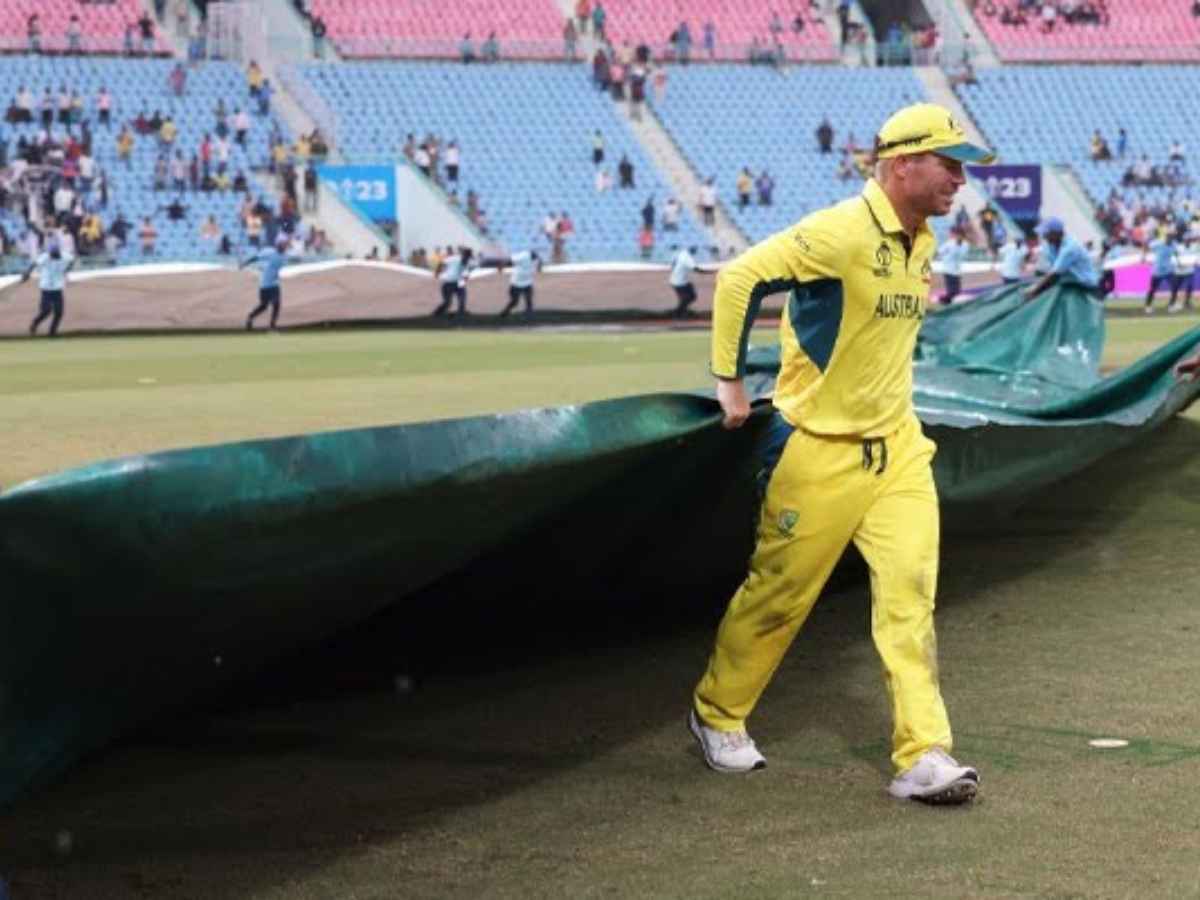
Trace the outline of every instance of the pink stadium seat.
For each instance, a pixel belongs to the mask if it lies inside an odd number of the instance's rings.
[[[391,0],[357,0],[352,5],[340,0],[311,0],[310,11],[325,20],[329,35],[345,56],[455,56],[462,36],[469,33],[476,47],[491,32],[495,31],[504,57],[548,57],[561,55],[563,18],[554,0],[458,0],[452,3],[396,3]]]
[[[41,49],[47,52],[61,52],[67,48],[66,30],[71,14],[80,18],[83,52],[118,53],[122,51],[126,26],[140,18],[146,8],[139,0],[114,0],[110,3],[81,3],[76,0],[1,0],[0,5],[0,44],[7,50],[26,50],[30,46],[26,36],[28,16],[38,12],[41,28]],[[160,52],[169,50],[169,46],[163,42],[156,23],[156,50]],[[140,31],[135,36],[134,46],[141,51]]]
[[[985,16],[982,3],[976,6],[976,18],[1004,61],[1192,61],[1200,59],[1200,19],[1191,15],[1190,4],[1181,0],[1107,0],[1110,22],[1105,26],[1090,24],[1068,24],[1060,17],[1049,34],[1042,30],[1040,17],[1036,12],[1027,14],[1028,25],[1002,25],[999,15]],[[1003,0],[995,6],[1015,5],[1014,0]]]
[[[767,47],[772,43],[769,27],[773,13],[777,12],[784,27],[780,37],[790,59],[833,60],[837,55],[835,43],[822,21],[812,19],[807,0],[794,0],[790,3],[773,0],[742,0],[732,3],[727,0],[609,0],[605,5],[607,16],[606,32],[613,43],[618,46],[626,41],[634,45],[645,42],[655,49],[667,45],[671,33],[683,22],[687,22],[692,41],[691,59],[704,59],[707,55],[703,48],[703,25],[711,20],[715,28],[716,59],[746,60],[749,48],[756,37]],[[801,32],[794,32],[791,27],[792,18],[803,9],[806,26]]]
[[[475,46],[494,30],[503,56],[522,58],[560,58],[562,53],[563,14],[555,0],[458,0],[452,3],[397,3],[392,0],[358,0],[350,5],[341,0],[311,0],[311,11],[324,19],[330,36],[343,54],[351,56],[457,56],[460,39],[468,32]],[[807,0],[739,0],[738,4],[719,0],[606,0],[607,34],[614,45],[647,43],[657,56],[669,49],[668,37],[682,21],[687,21],[692,38],[692,59],[707,58],[703,46],[703,24],[711,20],[716,28],[716,58],[745,60],[754,37],[768,47],[771,43],[769,25],[773,11],[778,11],[785,28],[780,37],[790,59],[833,61],[838,51],[824,23],[811,17]],[[800,33],[791,29],[792,18],[802,8],[807,25]]]

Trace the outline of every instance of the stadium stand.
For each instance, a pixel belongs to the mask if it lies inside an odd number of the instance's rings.
[[[185,191],[181,202],[187,209],[186,220],[171,220],[164,210],[177,195],[168,176],[168,190],[154,190],[155,166],[163,151],[155,135],[137,135],[128,165],[117,157],[116,141],[120,128],[143,112],[150,117],[156,110],[174,119],[179,133],[168,153],[173,158],[178,148],[189,161],[206,133],[216,134],[214,108],[223,99],[231,113],[238,107],[250,109],[245,74],[233,63],[209,62],[188,72],[184,96],[176,97],[168,87],[168,77],[177,62],[169,59],[112,59],[97,57],[51,58],[28,56],[0,59],[0,97],[13,98],[23,84],[38,98],[47,86],[56,94],[62,85],[85,99],[84,115],[91,133],[94,159],[107,178],[108,206],[100,210],[98,192],[94,190],[85,198],[85,206],[96,209],[107,231],[119,211],[132,226],[126,245],[116,253],[118,263],[144,260],[136,234],[145,217],[151,217],[158,234],[154,256],[159,259],[213,257],[218,242],[200,240],[200,225],[211,215],[236,249],[245,239],[238,208],[245,197],[233,191]],[[267,193],[254,182],[250,169],[267,165],[272,129],[287,142],[285,127],[273,117],[254,114],[243,149],[230,134],[229,176],[242,171],[255,198]],[[9,160],[15,159],[19,140],[34,141],[42,125],[36,110],[34,123],[4,123],[2,134]],[[99,124],[94,102],[100,87],[106,87],[114,99],[111,129]],[[3,226],[12,241],[25,231],[24,218],[10,212]],[[30,171],[42,170],[52,181],[58,167],[29,166]],[[55,119],[53,134],[62,142],[67,129]],[[82,137],[82,123],[71,123],[71,133],[77,138]],[[8,185],[10,206],[19,185]],[[266,205],[274,205],[268,195]]]
[[[456,56],[463,36],[469,34],[476,48],[492,32],[497,33],[503,56],[522,58],[561,57],[563,17],[554,0],[457,0],[451,3],[397,3],[392,0],[358,0],[353,4],[338,0],[312,0],[308,8],[310,14],[323,20],[336,47],[346,57],[437,57]]]
[[[397,4],[388,0],[365,0],[349,5],[339,0],[311,0],[309,13],[323,19],[339,51],[347,57],[457,57],[462,36],[469,35],[476,50],[489,33],[496,32],[503,58],[561,58],[563,51],[563,14],[555,0],[470,0],[447,4]],[[604,4],[606,37],[616,46],[648,44],[656,58],[677,58],[680,45],[670,39],[683,21],[688,23],[690,55],[693,59],[747,60],[752,42],[757,38],[765,49],[773,45],[776,34],[789,60],[834,61],[838,50],[823,21],[802,4],[803,12],[789,12],[772,25],[776,10],[784,8],[772,0],[748,0],[734,5],[715,0],[610,0]],[[704,48],[704,25],[712,22],[715,44],[711,54]],[[798,17],[802,27],[794,27]]]
[[[870,149],[877,128],[897,107],[926,100],[921,83],[910,70],[886,69],[857,70],[820,66],[778,72],[762,66],[674,66],[670,86],[663,102],[653,106],[693,169],[704,177],[715,177],[720,198],[743,232],[756,241],[794,222],[804,214],[857,192],[863,183],[857,171],[844,180],[837,175],[842,156],[839,150],[851,136],[858,146]],[[745,166],[755,177],[765,168],[776,182],[771,206],[757,204],[757,190],[743,210],[736,201],[736,178]],[[826,115],[834,129],[834,152],[822,154],[814,133]]]
[[[755,38],[764,49],[772,46],[777,35],[789,60],[832,61],[837,58],[837,48],[822,19],[812,14],[807,3],[789,5],[770,0],[745,0],[731,4],[723,0],[611,0],[604,5],[607,12],[605,32],[615,47],[627,42],[633,45],[645,43],[657,50],[667,51],[668,56],[678,57],[678,41],[673,48],[671,37],[684,22],[688,27],[691,60],[710,58],[704,44],[705,23],[713,25],[713,59],[747,61]],[[798,30],[794,25],[798,16],[803,26]]]
[[[39,33],[36,45],[41,52],[58,53],[73,51],[68,35],[68,28],[72,16],[78,16],[80,31],[80,51],[90,53],[142,53],[147,49],[136,23],[148,12],[140,0],[114,0],[104,3],[83,3],[76,0],[5,0],[0,6],[0,48],[9,52],[37,52],[31,40],[30,19],[36,15],[36,25]],[[170,52],[170,47],[159,32],[158,25],[154,23],[150,50],[156,54]]]
[[[1198,170],[1196,156],[1186,154],[1191,95],[1200,78],[1200,66],[1063,65],[1034,67],[1014,66],[977,70],[977,84],[957,86],[958,94],[979,127],[1000,149],[1005,162],[1057,163],[1071,166],[1095,205],[1106,202],[1113,190],[1150,203],[1190,199]],[[1144,156],[1151,167],[1151,177],[1160,184],[1123,184],[1127,171]],[[1090,141],[1098,129],[1114,157],[1110,160],[1093,160]],[[1170,161],[1170,146],[1176,140],[1186,148],[1182,160]],[[1124,128],[1129,138],[1123,158],[1119,158],[1119,130]]]
[[[341,153],[350,163],[397,158],[409,132],[419,140],[430,132],[445,141],[456,140],[462,151],[459,195],[474,189],[487,213],[490,235],[511,249],[545,244],[539,226],[548,213],[569,212],[576,232],[565,244],[570,261],[629,259],[636,255],[641,208],[651,194],[660,208],[671,193],[664,176],[656,171],[612,102],[589,84],[583,68],[546,63],[501,63],[487,67],[441,62],[383,62],[304,66],[301,74],[339,115],[338,131]],[[591,139],[598,129],[605,139],[604,167],[616,182],[616,164],[625,155],[633,165],[636,188],[596,191]],[[654,258],[665,259],[670,244],[706,246],[709,241],[686,209],[678,231],[658,236]]]
[[[1109,0],[1103,5],[1107,18],[1098,12],[1095,18],[1088,17],[1086,8],[1096,4],[1079,4],[1071,19],[1057,12],[1049,28],[1037,4],[1018,16],[1019,4],[1010,0],[976,3],[976,19],[1002,60],[1012,62],[1118,61],[1138,62],[1200,61],[1200,19],[1192,14],[1191,3],[1181,0]],[[1019,19],[1016,24],[1005,23],[1011,17]]]

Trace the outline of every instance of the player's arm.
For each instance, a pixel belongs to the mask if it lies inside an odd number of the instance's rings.
[[[253,263],[258,261],[260,257],[257,253],[244,260],[239,262],[238,269],[240,270]]]
[[[749,415],[749,403],[743,384],[746,354],[750,331],[763,300],[770,295],[790,290],[800,282],[827,277],[839,277],[833,262],[835,256],[830,236],[812,228],[794,226],[752,247],[719,270],[714,293],[711,369],[718,381],[717,397],[724,413],[723,425],[727,428],[740,427]]]

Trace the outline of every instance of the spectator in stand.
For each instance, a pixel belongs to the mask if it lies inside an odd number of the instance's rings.
[[[569,62],[574,62],[577,58],[577,45],[578,35],[575,24],[575,20],[571,17],[566,18],[563,30],[564,52],[564,58]]]
[[[645,86],[647,78],[647,69],[640,64],[636,64],[630,70],[629,111],[631,120],[640,121],[642,117],[642,107],[645,100]]]
[[[59,124],[69,125],[71,121],[71,95],[65,85],[60,87],[57,99],[57,116]]]
[[[248,112],[241,108],[235,108],[233,116],[233,127],[235,138],[235,142],[245,150],[248,132],[251,126],[251,122]]]
[[[112,98],[106,86],[101,86],[97,94],[96,101],[97,116],[99,124],[103,124],[107,130],[111,127]]]
[[[446,170],[446,177],[449,184],[457,185],[459,178],[459,169],[461,156],[459,146],[454,138],[448,142],[445,152],[444,159]]]
[[[41,26],[39,14],[33,13],[27,19],[27,38],[30,52],[38,55],[41,51]]]
[[[594,184],[596,192],[600,194],[604,193],[611,189],[612,185],[612,180],[605,167],[600,167],[595,170]]]
[[[82,27],[78,15],[74,13],[70,16],[66,30],[67,54],[76,55],[82,54]]]
[[[1104,161],[1112,159],[1112,155],[1106,141],[1099,130],[1095,129],[1091,138],[1089,151],[1092,161]]]
[[[667,68],[663,65],[656,65],[653,70],[652,80],[656,104],[661,105],[665,101],[668,79]]]
[[[461,61],[465,64],[469,64],[475,60],[475,51],[469,32],[464,34],[459,44],[459,52]]]
[[[169,115],[162,123],[159,129],[159,136],[160,146],[164,149],[169,149],[173,146],[178,134],[178,129],[173,119]]]
[[[771,206],[773,201],[773,191],[775,184],[773,177],[771,177],[765,167],[756,180],[755,185],[758,196],[758,202],[760,206]]]
[[[702,185],[699,192],[699,204],[704,226],[715,226],[715,211],[717,200],[717,190],[715,184],[715,178],[710,176]]]
[[[592,9],[590,0],[576,0],[574,8],[576,23],[576,27],[578,35],[587,35],[591,20]]]
[[[702,30],[702,45],[710,60],[715,59],[716,51],[715,47],[716,43],[716,28],[713,21],[709,20],[704,23]]]
[[[1056,5],[1052,2],[1044,2],[1041,7],[1040,16],[1041,21],[1040,26],[1042,32],[1048,34],[1053,32],[1057,21],[1058,13]]]
[[[137,25],[140,33],[142,53],[146,55],[152,55],[155,48],[155,24],[148,12],[143,12],[142,16],[137,20]]]
[[[258,99],[260,93],[265,79],[265,76],[257,61],[252,59],[249,63],[247,68],[246,75],[247,87],[250,97]]]
[[[123,126],[116,140],[117,159],[124,162],[127,167],[131,166],[131,154],[134,144],[134,138],[127,126]]]
[[[653,228],[648,228],[643,226],[639,228],[638,237],[638,243],[640,255],[642,259],[648,259],[652,258],[655,244],[655,236]]]
[[[181,195],[176,195],[165,209],[169,221],[186,221],[187,217],[187,207],[183,204]]]
[[[825,117],[818,126],[815,133],[820,153],[825,154],[831,154],[834,140],[834,131],[827,117]]]
[[[672,36],[672,43],[675,49],[676,58],[680,63],[685,65],[689,63],[692,40],[689,27],[686,21],[682,21],[679,25]]]
[[[187,186],[187,165],[181,150],[176,150],[175,154],[170,164],[170,175],[172,180],[173,188],[176,192],[183,192]]]
[[[624,153],[618,165],[619,187],[623,189],[632,189],[636,187],[634,175],[634,167],[632,163]]]
[[[740,211],[745,209],[750,204],[751,194],[753,187],[753,176],[748,167],[744,167],[737,176],[735,183],[735,189],[738,196],[738,207]]]
[[[1171,144],[1169,149],[1168,158],[1170,162],[1179,163],[1185,162],[1185,152],[1184,145],[1178,140],[1174,140]]]
[[[317,213],[319,206],[319,192],[316,167],[311,161],[305,166],[303,176],[304,200],[304,211]]]
[[[325,48],[325,42],[327,34],[327,27],[323,17],[315,16],[311,18],[311,33],[313,41],[313,53],[315,58],[320,59],[324,58]]]
[[[661,223],[663,231],[677,231],[682,208],[677,199],[672,196],[665,202],[662,213]]]
[[[159,191],[166,190],[169,171],[167,160],[164,156],[159,156],[154,165],[153,174],[153,191]]]
[[[168,75],[168,85],[176,98],[184,96],[186,86],[187,74],[182,64],[177,63]]]
[[[596,0],[592,12],[592,23],[595,36],[597,40],[602,42],[607,40],[606,28],[607,13],[603,5],[602,0]]]
[[[136,55],[135,42],[135,37],[138,26],[134,23],[128,23],[124,29],[123,42],[122,46],[124,55],[132,57]]]
[[[654,204],[653,195],[650,195],[641,210],[642,221],[643,227],[653,229],[655,225],[655,218],[656,212]]]
[[[605,156],[605,141],[601,132],[598,128],[593,134],[592,143],[592,160],[594,165],[598,166],[603,163]]]
[[[494,31],[492,31],[481,45],[480,51],[481,61],[485,63],[493,63],[497,62],[500,56],[500,51],[499,44]]]
[[[593,84],[599,91],[608,92],[611,81],[611,69],[608,57],[604,50],[598,46],[592,58],[592,72]]]
[[[150,217],[145,217],[138,233],[142,254],[144,256],[154,255],[156,248],[156,244],[158,233]]]

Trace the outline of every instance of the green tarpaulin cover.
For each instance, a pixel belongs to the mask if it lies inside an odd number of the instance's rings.
[[[750,546],[755,446],[768,416],[765,401],[743,430],[725,432],[711,392],[622,398],[572,407],[211,446],[102,462],[28,482],[0,495],[0,803],[5,803],[155,712],[217,687],[292,649],[334,633],[443,579],[454,578],[462,596],[506,602],[505,580],[601,586],[614,572],[634,573],[649,597],[657,587],[711,587],[741,570]],[[1063,286],[1028,304],[1013,290],[1000,291],[926,318],[917,355],[916,405],[927,432],[940,444],[934,470],[944,505],[1011,501],[1137,439],[1196,398],[1200,383],[1176,384],[1171,367],[1200,343],[1198,328],[1114,376],[1100,380],[1097,365],[1105,334],[1101,305],[1076,287]],[[768,396],[778,352],[763,348],[752,353],[751,389],[760,400]],[[463,627],[471,627],[472,610],[464,604]]]

